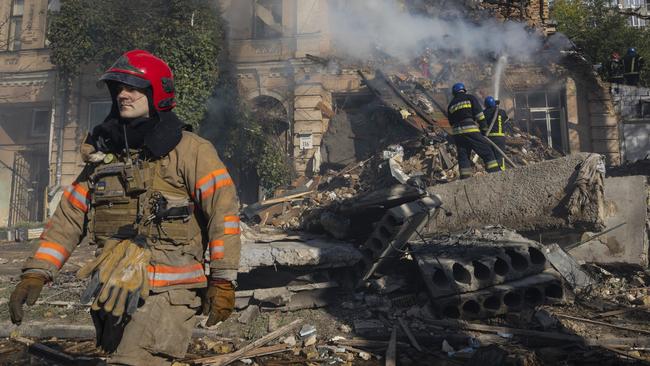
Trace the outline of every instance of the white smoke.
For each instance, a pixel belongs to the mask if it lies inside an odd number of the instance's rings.
[[[487,54],[498,55],[507,54],[516,61],[523,62],[533,60],[533,55],[539,50],[542,42],[541,37],[528,29],[524,23],[509,21],[501,22],[487,15],[478,23],[457,17],[453,19],[435,18],[411,14],[405,11],[396,0],[357,0],[342,2],[331,11],[330,18],[330,27],[335,49],[340,53],[359,59],[369,59],[378,50],[402,61],[411,60],[421,54],[425,46],[435,51],[448,52],[456,57],[470,58],[483,57]]]

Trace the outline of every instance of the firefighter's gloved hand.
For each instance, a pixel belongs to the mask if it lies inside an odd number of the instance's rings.
[[[19,325],[21,324],[23,317],[23,304],[26,303],[30,306],[34,305],[47,279],[45,275],[27,272],[21,276],[21,280],[17,285],[10,297],[9,306],[10,315],[12,323]]]
[[[106,283],[112,271],[117,263],[123,258],[127,248],[128,248],[128,241],[110,241],[103,249],[101,254],[78,270],[77,275],[78,278],[83,279],[98,271],[99,275],[99,283]]]
[[[203,315],[209,315],[205,326],[212,326],[219,322],[227,319],[231,314],[234,308],[235,302],[235,287],[229,280],[216,279],[211,280],[205,297],[203,300]]]
[[[102,310],[118,318],[122,316],[125,311],[129,314],[133,313],[137,307],[138,300],[141,298],[146,299],[149,293],[149,281],[147,268],[151,257],[151,252],[150,250],[131,241],[125,240],[126,249],[123,256],[115,265],[108,280],[103,285],[91,307],[94,310]],[[103,265],[98,270],[102,271]]]
[[[79,278],[84,278],[92,274],[88,287],[82,296],[82,302],[88,302],[94,297],[91,309],[95,311],[102,310],[119,318],[125,313],[131,314],[136,310],[139,299],[147,299],[149,292],[149,281],[147,268],[151,257],[151,250],[130,240],[124,240],[105,248],[101,255],[91,262],[80,269],[77,274]]]

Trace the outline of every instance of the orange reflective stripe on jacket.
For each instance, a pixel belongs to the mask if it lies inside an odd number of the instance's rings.
[[[78,208],[84,212],[88,212],[88,207],[90,200],[89,196],[89,192],[82,186],[75,182],[71,185],[66,188],[63,193],[67,200],[74,206]]]
[[[217,169],[198,180],[195,186],[194,198],[200,197],[201,199],[205,199],[214,193],[217,189],[225,186],[234,184],[231,178],[226,169]]]
[[[224,241],[222,240],[214,240],[209,243],[210,255],[210,259],[213,260],[219,260],[224,258],[225,247],[224,246]]]
[[[224,219],[224,234],[240,234],[240,220],[238,216],[225,216]]]
[[[191,265],[183,266],[151,265],[147,267],[150,285],[153,287],[163,287],[175,285],[203,283],[207,282],[203,265],[200,263],[196,263]]]
[[[34,258],[46,261],[54,265],[59,269],[61,268],[70,255],[70,254],[66,248],[59,244],[52,242],[43,241],[35,253]]]

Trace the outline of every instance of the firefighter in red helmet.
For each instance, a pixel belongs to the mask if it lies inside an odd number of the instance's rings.
[[[78,277],[90,279],[81,301],[92,302],[91,313],[96,330],[98,345],[109,353],[108,364],[127,365],[170,365],[175,359],[184,357],[196,322],[196,314],[202,310],[208,316],[207,326],[228,318],[234,306],[234,291],[240,254],[238,202],[232,179],[211,143],[186,130],[185,125],[171,110],[176,106],[172,71],[164,61],[144,50],[133,50],[122,55],[99,80],[106,81],[113,102],[111,111],[104,121],[89,134],[82,147],[82,155],[86,164],[78,178],[67,188],[34,253],[25,263],[21,281],[11,295],[9,306],[12,321],[19,325],[23,318],[22,304],[33,305],[44,285],[55,277],[83,237],[89,237],[91,243],[97,245],[97,257],[78,271]],[[204,269],[207,260],[209,272]]]

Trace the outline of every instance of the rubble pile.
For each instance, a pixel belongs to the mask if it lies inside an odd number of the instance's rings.
[[[266,206],[261,210],[248,216],[252,224],[270,225],[288,230],[309,230],[314,227],[313,220],[323,212],[336,212],[342,202],[355,200],[366,194],[391,187],[397,184],[406,184],[418,187],[429,187],[455,181],[459,176],[457,165],[455,146],[445,139],[427,136],[402,142],[398,145],[391,145],[362,162],[355,162],[337,172],[331,170],[312,179],[307,187],[303,182],[295,182],[290,189],[284,192],[284,197],[290,197],[296,191],[296,187],[303,189],[305,195]],[[506,140],[507,153],[518,164],[525,165],[561,157],[560,153],[542,143],[540,139],[515,128],[515,133]],[[476,173],[483,174],[485,170],[481,164],[475,164]]]
[[[416,261],[429,294],[435,314],[440,317],[456,319],[481,319],[503,314],[521,311],[525,307],[533,307],[543,304],[562,303],[570,299],[568,288],[557,271],[553,268],[544,255],[542,246],[510,232],[506,236],[499,229],[485,232],[500,238],[487,240],[469,232],[452,238],[434,239],[413,246],[413,256]]]
[[[512,127],[512,133],[506,136],[506,153],[517,165],[526,165],[546,160],[550,160],[562,157],[561,153],[545,144],[539,137],[530,134],[523,131],[517,127]]]

